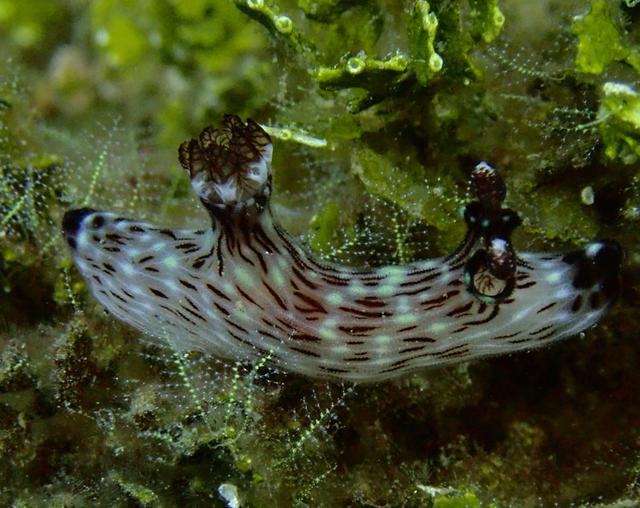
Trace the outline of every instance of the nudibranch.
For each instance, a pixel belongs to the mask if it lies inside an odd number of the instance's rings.
[[[197,350],[236,360],[266,358],[277,367],[312,377],[364,382],[380,381],[418,369],[541,347],[594,326],[619,294],[622,251],[616,242],[608,240],[590,242],[581,249],[566,254],[516,253],[509,236],[520,223],[518,213],[502,206],[507,189],[496,171],[483,161],[471,172],[471,182],[478,199],[465,207],[464,217],[468,233],[457,250],[447,257],[358,270],[323,260],[306,250],[274,220],[269,205],[272,189],[270,137],[256,122],[227,114],[220,129],[205,128],[199,136],[179,146],[179,160],[190,176],[192,185],[211,218],[211,226],[201,230],[170,229],[88,208],[67,211],[62,228],[77,267],[96,299],[113,315],[149,335],[183,350]]]

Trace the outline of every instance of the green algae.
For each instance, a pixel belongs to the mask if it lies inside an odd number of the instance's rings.
[[[577,70],[581,72],[596,74],[601,74],[611,62],[620,61],[626,61],[638,71],[640,67],[640,51],[625,38],[621,20],[616,9],[611,2],[604,0],[593,0],[589,12],[576,18],[573,25],[573,32],[578,37],[578,42],[575,63]]]
[[[621,83],[607,82],[602,87],[603,98],[598,113],[598,126],[603,142],[606,146],[605,151],[606,156],[612,159],[618,159],[627,164],[634,164],[640,155],[640,96],[636,90],[625,84]]]

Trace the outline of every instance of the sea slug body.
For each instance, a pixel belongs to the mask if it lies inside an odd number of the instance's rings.
[[[206,128],[199,137],[179,146],[180,162],[190,174],[193,187],[212,218],[212,226],[202,230],[170,229],[86,208],[66,212],[62,227],[75,263],[97,300],[113,315],[147,334],[185,350],[199,350],[223,357],[250,360],[267,355],[273,365],[308,376],[363,382],[379,381],[419,369],[544,346],[595,325],[619,294],[622,253],[616,241],[593,241],[580,250],[566,254],[516,253],[509,237],[521,221],[515,211],[501,207],[507,190],[495,169],[481,162],[470,175],[478,198],[464,209],[468,233],[459,248],[448,257],[369,269],[355,269],[324,261],[305,250],[273,220],[270,208],[272,142],[258,123],[227,114],[220,129]]]

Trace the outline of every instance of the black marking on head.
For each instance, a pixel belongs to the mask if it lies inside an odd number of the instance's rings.
[[[69,246],[73,249],[77,248],[77,242],[76,237],[81,224],[86,217],[96,212],[96,210],[89,208],[81,208],[67,211],[63,216],[62,225],[63,232]]]

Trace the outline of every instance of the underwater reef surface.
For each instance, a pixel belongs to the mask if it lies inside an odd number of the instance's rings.
[[[0,455],[0,506],[278,506],[421,507],[542,506],[623,507],[640,505],[640,385],[638,333],[640,294],[640,2],[633,0],[443,0],[439,1],[345,0],[98,0],[90,2],[36,0],[28,3],[0,0]],[[178,227],[200,227],[208,223],[177,160],[177,146],[209,124],[217,125],[224,112],[259,121],[274,141],[274,213],[282,224],[322,258],[356,266],[400,264],[450,253],[466,231],[459,211],[472,195],[467,183],[472,168],[482,159],[499,169],[509,190],[506,203],[524,220],[512,239],[517,251],[568,251],[594,238],[616,238],[624,248],[623,289],[618,302],[595,328],[546,349],[423,371],[376,385],[328,383],[272,370],[267,356],[252,364],[230,362],[154,342],[103,312],[74,267],[60,230],[63,212],[78,207],[105,209]]]

